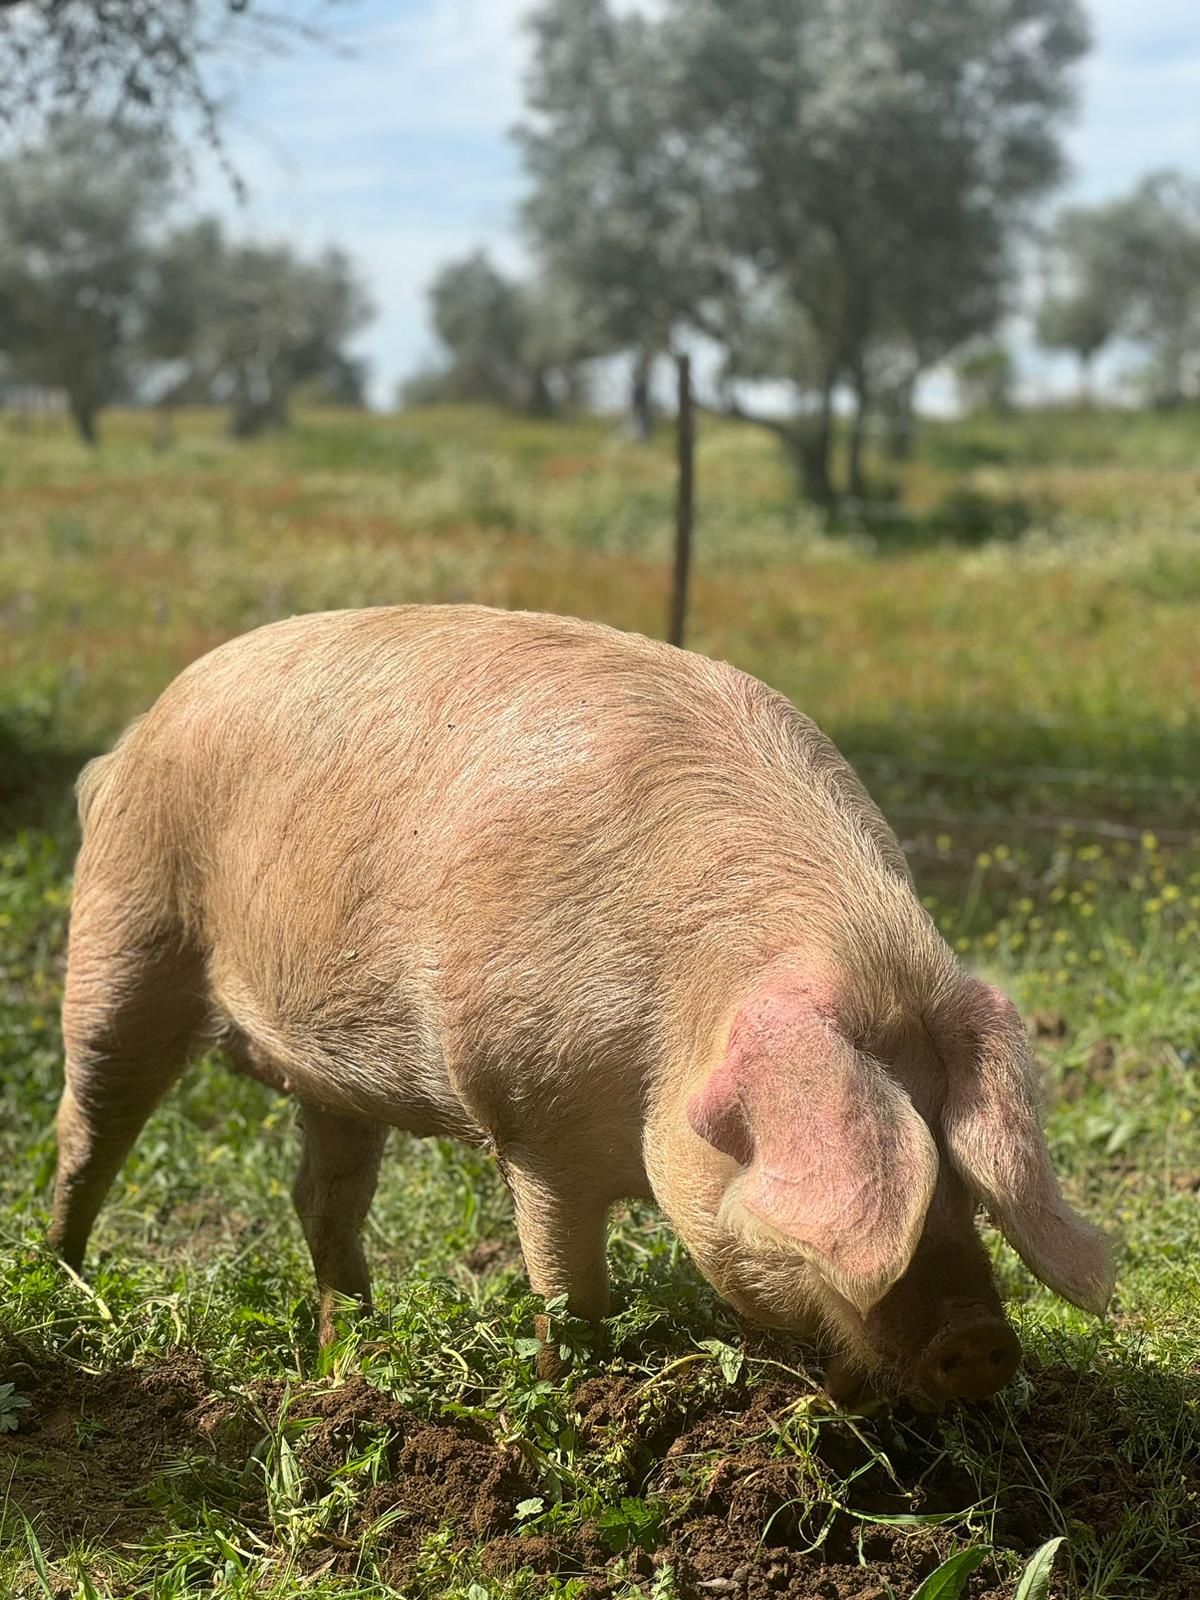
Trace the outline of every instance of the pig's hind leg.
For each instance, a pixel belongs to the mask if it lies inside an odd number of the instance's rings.
[[[342,1116],[305,1102],[301,1112],[303,1139],[301,1164],[293,1188],[293,1200],[310,1250],[320,1297],[319,1337],[323,1346],[337,1338],[335,1316],[338,1296],[357,1299],[368,1309],[371,1302],[370,1277],[360,1237],[374,1193],[388,1129],[378,1122]]]
[[[81,1268],[89,1235],[104,1198],[149,1115],[181,1073],[193,1043],[202,1032],[206,1008],[201,960],[166,928],[141,929],[123,910],[119,897],[93,893],[85,883],[73,909],[69,960],[63,1008],[65,1084],[57,1115],[58,1157],[48,1243],[74,1271]]]

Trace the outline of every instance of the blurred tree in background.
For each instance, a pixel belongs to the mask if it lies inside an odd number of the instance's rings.
[[[153,131],[87,118],[55,117],[42,140],[0,161],[0,347],[10,382],[62,390],[82,439],[96,443],[100,411],[118,398],[162,398],[229,405],[234,434],[244,437],[287,421],[290,398],[305,383],[340,403],[362,403],[365,371],[346,345],[373,313],[350,260],[336,249],[306,261],[286,245],[231,242],[216,221],[205,218],[166,234],[162,223],[174,192],[169,150]]]
[[[668,350],[676,330],[719,285],[723,274],[703,210],[707,193],[688,159],[675,114],[674,65],[664,30],[637,13],[614,14],[606,0],[551,0],[532,13],[533,59],[526,85],[525,117],[516,134],[532,184],[521,215],[538,258],[552,278],[570,288],[591,319],[591,341],[604,353],[628,353],[631,359],[629,407],[637,437],[648,438],[652,427],[652,373],[655,359]]]
[[[1125,267],[1120,276],[1129,287],[1126,328],[1131,336],[1147,346],[1151,354],[1150,389],[1157,404],[1174,405],[1200,392],[1200,181],[1177,172],[1159,172],[1145,178],[1123,204],[1114,207],[1113,223],[1120,241],[1119,255]]]
[[[267,428],[287,425],[290,399],[301,385],[324,385],[326,392],[354,404],[363,402],[363,367],[346,352],[346,342],[372,317],[371,305],[346,255],[331,249],[312,260],[301,259],[289,246],[230,242],[215,219],[202,219],[169,235],[155,255],[145,306],[144,354],[174,367],[164,395],[171,400],[228,404],[234,435],[248,438]]]
[[[983,412],[1002,413],[1011,408],[1015,381],[1015,369],[1011,352],[1002,344],[988,344],[966,352],[956,361],[954,371],[962,408],[967,413]]]
[[[898,439],[911,430],[911,393],[922,370],[995,326],[1015,272],[1015,247],[1036,203],[1062,176],[1061,128],[1074,99],[1072,69],[1087,47],[1087,30],[1078,0],[689,0],[667,0],[653,18],[614,12],[606,0],[547,0],[533,15],[535,50],[527,121],[518,135],[533,186],[524,214],[539,252],[565,280],[604,307],[611,344],[633,350],[635,371],[682,328],[713,338],[723,353],[723,406],[731,414],[769,425],[784,439],[808,495],[827,502],[836,492],[832,455],[836,396],[848,391],[855,406],[845,481],[853,493],[862,493],[862,450],[868,418],[876,408],[890,414]],[[791,398],[785,411],[748,410],[740,385],[770,379]]]
[[[154,256],[152,230],[171,193],[171,171],[159,140],[148,132],[118,131],[104,121],[53,119],[45,140],[0,164],[0,351],[7,353],[10,376],[19,382],[63,389],[80,436],[94,445],[101,408],[131,391]]]
[[[1038,312],[1038,335],[1046,347],[1071,350],[1080,360],[1082,389],[1088,392],[1091,364],[1097,353],[1117,339],[1129,341],[1148,352],[1148,388],[1156,404],[1171,406],[1200,392],[1200,181],[1168,170],[1148,175],[1126,196],[1093,208],[1070,208],[1061,214],[1048,241],[1047,268],[1049,283]]]
[[[1126,313],[1127,291],[1121,280],[1122,269],[1114,251],[1114,239],[1101,209],[1069,208],[1060,214],[1047,239],[1045,268],[1048,284],[1037,311],[1036,328],[1038,339],[1046,349],[1068,351],[1078,359],[1080,375],[1080,397],[1086,402],[1091,399],[1093,360],[1118,336]]]
[[[583,363],[603,350],[585,309],[574,305],[565,291],[548,282],[528,286],[500,272],[482,249],[445,265],[437,274],[428,291],[432,322],[448,359],[444,365],[418,374],[405,385],[402,398],[408,403],[422,404],[461,400],[485,401],[544,416],[583,399]]]
[[[539,0],[529,19],[531,49],[518,142],[529,184],[520,217],[534,260],[528,278],[503,272],[481,251],[444,265],[428,292],[443,359],[404,386],[405,401],[480,400],[542,415],[584,404],[593,362],[619,356],[629,372],[629,413],[640,438],[651,431],[655,361],[684,347],[700,348],[705,404],[777,434],[805,493],[819,503],[865,494],[865,446],[875,428],[896,457],[912,448],[917,385],[935,366],[953,372],[968,408],[1003,409],[1016,387],[1013,360],[994,341],[1018,302],[1037,210],[1064,174],[1061,138],[1087,36],[1080,0],[667,0],[637,11],[611,0]],[[74,0],[0,0],[0,121],[31,115],[36,133],[0,160],[0,356],[8,381],[63,390],[80,433],[94,442],[99,411],[116,397],[227,405],[238,436],[284,424],[298,392],[345,404],[363,403],[365,372],[350,343],[371,314],[359,277],[341,252],[305,260],[286,244],[235,241],[211,218],[170,225],[171,162],[187,159],[178,132],[198,120],[210,144],[220,145],[215,63],[313,34],[306,20],[333,1],[264,9],[254,0],[179,0],[111,6]],[[1171,406],[1200,392],[1200,181],[1161,171],[1109,204],[1066,209],[1047,233],[1037,337],[1076,356],[1086,398],[1096,357],[1116,346],[1143,354],[1155,403]]]

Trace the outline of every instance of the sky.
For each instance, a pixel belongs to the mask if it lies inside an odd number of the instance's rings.
[[[370,289],[379,316],[360,342],[372,365],[372,400],[389,405],[399,380],[436,356],[424,292],[439,264],[484,245],[499,265],[519,270],[524,261],[516,215],[523,188],[519,157],[508,134],[520,115],[526,36],[520,22],[530,0],[340,0],[312,11],[334,42],[334,49],[299,46],[228,73],[222,82],[233,98],[225,127],[230,154],[250,194],[240,205],[216,168],[199,169],[193,203],[225,213],[239,231],[312,249],[334,242],[352,255]],[[1128,189],[1147,170],[1170,166],[1200,174],[1200,0],[1089,0],[1095,44],[1079,73],[1080,109],[1066,141],[1072,175],[1060,198],[1096,202]],[[1043,360],[1027,342],[1018,349],[1028,388],[1051,393],[1072,381],[1069,363]]]

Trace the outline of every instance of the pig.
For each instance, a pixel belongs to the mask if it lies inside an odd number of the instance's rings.
[[[326,1341],[343,1296],[369,1304],[370,1278],[360,1241],[388,1129],[451,1137],[491,1149],[509,1188],[530,1286],[589,1320],[606,1314],[606,1212],[620,1198],[653,1198],[713,1287],[747,1318],[832,1348],[834,1395],[901,1394],[933,1405],[995,1393],[1020,1363],[974,1220],[984,1206],[1033,1273],[1068,1301],[1102,1315],[1114,1283],[1106,1239],[1066,1206],[1040,1129],[1025,1030],[1007,999],[962,969],[917,898],[900,846],[847,763],[811,721],[759,680],[718,661],[580,620],[459,605],[385,607],[293,617],[228,642],[188,667],[78,785],[83,837],[75,881],[63,1015],[65,1063],[50,1244],[77,1271],[101,1202],[145,1120],[194,1055],[219,1042],[240,1066],[299,1099],[303,1147],[293,1196],[315,1269]]]

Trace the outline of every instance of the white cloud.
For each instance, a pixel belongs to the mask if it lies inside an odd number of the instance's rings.
[[[529,0],[436,0],[416,13],[390,21],[371,20],[337,33],[339,53],[314,62],[312,58],[276,64],[264,80],[262,107],[278,137],[298,137],[311,144],[321,141],[376,140],[407,133],[421,136],[489,134],[501,137],[520,112],[520,78],[527,46],[522,21]]]

